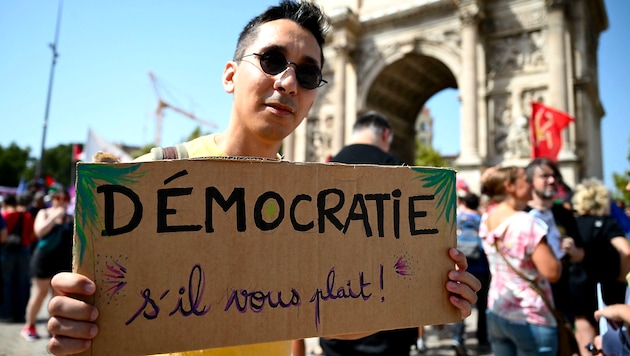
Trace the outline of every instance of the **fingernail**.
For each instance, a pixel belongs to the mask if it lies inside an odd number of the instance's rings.
[[[95,321],[98,316],[98,312],[96,308],[94,308],[91,313],[90,317],[90,321]]]
[[[84,289],[86,293],[88,293],[90,294],[94,292],[96,287],[95,286],[94,284],[86,284]]]
[[[91,345],[92,341],[90,340],[86,340],[84,343],[84,347],[89,348]]]
[[[93,337],[97,334],[98,330],[98,327],[95,325],[90,328],[90,336]]]

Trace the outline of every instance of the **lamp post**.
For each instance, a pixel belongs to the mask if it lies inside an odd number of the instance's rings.
[[[60,0],[59,4],[57,20],[54,43],[48,44],[52,50],[52,61],[50,74],[49,79],[48,90],[45,111],[42,140],[41,145],[40,158],[37,165],[35,174],[37,179],[41,178],[43,171],[43,161],[45,149],[45,145],[48,122],[49,113],[51,98],[53,83],[54,75],[54,71],[58,55],[57,48],[62,10],[63,1]]]

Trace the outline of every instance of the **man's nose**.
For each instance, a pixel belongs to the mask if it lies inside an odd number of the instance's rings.
[[[276,75],[277,78],[274,84],[274,88],[279,91],[289,93],[287,94],[295,95],[297,92],[299,84],[297,78],[296,68],[296,63],[289,62],[286,69],[282,72]]]

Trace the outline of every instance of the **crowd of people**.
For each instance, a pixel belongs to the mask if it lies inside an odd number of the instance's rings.
[[[556,309],[574,325],[583,356],[602,345],[595,337],[597,333],[596,317],[625,319],[630,313],[623,308],[626,287],[625,276],[630,270],[630,245],[622,228],[623,222],[610,217],[611,209],[620,210],[600,181],[585,181],[568,193],[556,162],[536,158],[526,167],[493,167],[484,172],[479,195],[464,184],[458,184],[458,248],[448,250],[454,266],[445,286],[432,286],[446,289],[449,303],[459,310],[462,319],[470,316],[473,305],[479,310],[476,337],[479,345],[499,355],[556,355],[558,324],[550,309]],[[309,2],[284,0],[249,21],[239,36],[234,57],[224,68],[222,79],[225,91],[234,97],[228,127],[224,132],[201,137],[177,146],[177,153],[185,152],[185,157],[222,156],[244,156],[278,159],[282,142],[306,117],[315,99],[318,87],[326,84],[321,72],[324,61],[323,48],[328,21],[317,5]],[[79,295],[87,296],[96,292],[96,283],[83,276],[69,272],[71,264],[72,217],[68,212],[69,195],[61,191],[51,196],[49,204],[32,206],[31,201],[40,201],[41,196],[20,196],[5,199],[0,222],[3,287],[0,296],[0,317],[8,321],[25,323],[21,335],[29,341],[39,337],[34,320],[51,286],[54,295],[48,306],[51,317],[48,323],[48,352],[63,355],[86,351],[98,332],[98,309],[72,297]],[[406,355],[413,346],[424,352],[423,325],[407,329],[322,338],[319,353],[330,355]],[[394,133],[386,118],[378,112],[358,116],[351,143],[331,160],[344,163],[401,164],[389,151]],[[199,351],[205,355],[303,355],[307,353],[302,340]],[[466,355],[464,323],[456,323],[453,341],[457,355]],[[605,304],[617,306],[597,312],[596,288],[600,284]],[[139,160],[162,159],[153,152]],[[17,232],[19,239],[15,244],[11,236]],[[566,194],[559,195],[560,186]]]
[[[31,183],[29,191],[15,195],[8,195],[3,199],[0,220],[0,322],[24,323],[20,335],[29,342],[40,338],[36,325],[36,318],[46,297],[51,290],[50,281],[53,275],[62,271],[67,272],[71,270],[72,258],[72,245],[73,215],[69,207],[70,199],[69,193],[56,187],[47,194],[41,185]]]

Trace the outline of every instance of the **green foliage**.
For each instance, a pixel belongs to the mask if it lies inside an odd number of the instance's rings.
[[[624,201],[626,205],[630,205],[630,192],[625,189],[628,184],[630,180],[630,169],[627,169],[624,173],[618,174],[620,173],[613,173],[613,182],[616,189],[612,194],[613,199],[618,200]],[[630,149],[629,149],[627,157],[630,162]],[[630,144],[630,139],[628,141]]]
[[[626,205],[630,205],[630,191],[624,190],[630,180],[630,176],[623,174],[613,173],[613,179],[614,185],[616,189],[612,194],[613,195],[613,199],[618,200],[625,201]]]
[[[420,144],[418,140],[416,140],[416,151],[414,165],[419,166],[444,167],[448,167],[449,165],[447,161],[442,158],[440,153],[431,147]]]
[[[22,176],[26,179],[32,178],[32,173],[28,176],[29,172],[28,171],[30,166],[32,172],[34,161],[30,156],[30,148],[22,149],[14,143],[11,143],[7,148],[0,146],[0,186],[17,187]]]
[[[50,175],[52,177],[66,188],[74,184],[73,179],[73,171],[74,169],[72,155],[72,144],[62,144],[45,150],[44,155],[42,176]]]

